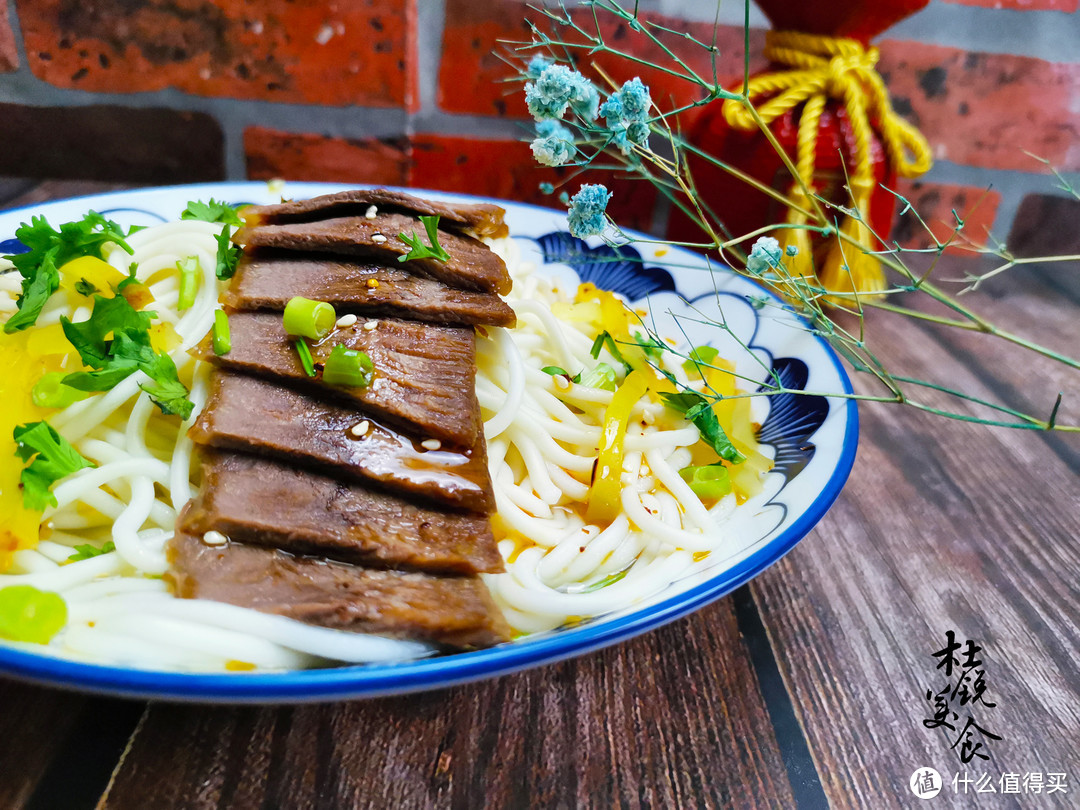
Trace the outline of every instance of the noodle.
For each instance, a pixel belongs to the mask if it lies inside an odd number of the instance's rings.
[[[51,425],[97,467],[81,470],[53,487],[58,505],[46,511],[37,548],[18,551],[0,585],[29,584],[61,594],[69,608],[69,625],[43,650],[50,654],[127,666],[188,670],[290,669],[339,662],[391,661],[430,655],[431,645],[330,630],[228,604],[172,598],[161,576],[168,569],[164,549],[180,509],[198,490],[192,472],[193,444],[186,434],[207,399],[207,367],[186,352],[210,331],[222,286],[214,275],[218,224],[184,220],[146,228],[128,237],[134,256],[113,245],[104,257],[119,271],[136,262],[136,276],[154,298],[146,308],[175,330],[179,342],[169,352],[196,408],[187,422],[162,417],[139,383],[148,379],[139,371],[107,391],[48,416]],[[679,475],[700,438],[698,429],[658,403],[643,400],[634,406],[626,435],[621,494],[622,514],[605,526],[589,525],[584,516],[611,391],[575,384],[539,370],[552,364],[573,371],[594,367],[592,335],[585,325],[557,318],[554,305],[570,301],[522,259],[516,242],[509,238],[491,242],[514,276],[514,291],[507,299],[520,317],[517,328],[480,330],[477,341],[477,395],[482,408],[497,509],[494,525],[508,572],[483,578],[515,631],[531,634],[641,603],[696,567],[700,553],[733,552],[724,524],[736,507],[733,493],[707,508]],[[178,260],[197,256],[202,275],[193,306],[178,313]],[[39,317],[41,326],[89,317],[90,308],[57,293]],[[0,273],[0,318],[14,312],[19,286],[16,273]],[[109,540],[116,550],[69,563],[75,545],[90,544],[100,549]],[[680,366],[663,367],[685,384],[688,375]],[[40,645],[16,644],[40,652]]]

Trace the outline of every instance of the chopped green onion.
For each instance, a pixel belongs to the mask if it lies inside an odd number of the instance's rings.
[[[334,307],[328,303],[316,301],[301,297],[294,297],[287,303],[284,313],[283,322],[286,333],[295,337],[304,337],[316,340],[321,340],[333,330],[337,317]]]
[[[231,349],[231,334],[227,316],[225,312],[219,309],[215,311],[212,333],[212,338],[213,348],[216,355],[221,356],[227,354]]]
[[[663,353],[667,348],[664,344],[651,334],[643,335],[638,332],[634,332],[634,339],[648,357],[653,360],[658,361],[662,358]]]
[[[333,348],[325,363],[322,378],[327,384],[357,387],[366,387],[370,384],[371,376],[374,366],[369,356],[361,351],[350,349],[342,345],[338,345]]]
[[[627,374],[634,370],[630,363],[623,356],[614,337],[608,331],[603,331],[596,338],[590,350],[590,354],[594,359],[598,358],[602,348],[606,346],[609,352],[619,363],[623,365]]]
[[[599,363],[595,368],[581,376],[580,380],[580,384],[584,386],[610,391],[614,391],[617,389],[616,376],[616,372],[613,367],[605,363]]]
[[[585,587],[579,591],[574,591],[577,593],[591,593],[614,584],[626,577],[628,570],[622,570],[606,576],[600,580]]]
[[[716,348],[709,346],[699,346],[690,351],[688,360],[684,361],[683,366],[689,373],[693,373],[700,365],[711,365],[720,353]]]
[[[190,256],[176,262],[180,276],[177,310],[182,311],[190,308],[194,305],[200,274],[199,259],[195,256]]]
[[[32,585],[13,585],[0,589],[0,637],[23,642],[46,644],[67,624],[68,613],[66,603],[59,594],[40,590]]]
[[[687,482],[693,492],[702,500],[717,500],[731,492],[732,487],[727,467],[718,464],[702,466],[689,466],[679,471],[680,476]]]
[[[31,396],[35,407],[62,409],[84,399],[90,394],[63,384],[63,380],[67,375],[63,372],[52,372],[46,374],[33,386]]]
[[[303,338],[298,338],[294,341],[303,369],[308,377],[315,377],[316,375],[313,358],[309,347]]]

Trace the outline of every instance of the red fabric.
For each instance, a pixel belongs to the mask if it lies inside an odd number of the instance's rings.
[[[797,30],[815,34],[856,38],[866,43],[894,23],[925,6],[929,0],[866,0],[862,2],[837,2],[833,0],[809,0],[800,3],[789,0],[755,0],[777,30]],[[770,143],[759,131],[731,130],[721,113],[722,100],[711,103],[695,121],[689,136],[690,142],[708,154],[744,172],[786,195],[794,179]],[[688,162],[700,197],[733,237],[785,220],[786,206],[700,158],[690,157]],[[817,141],[815,181],[816,191],[837,204],[849,205],[841,154],[846,162],[849,175],[853,170],[854,143],[852,130],[841,102],[830,100],[821,119]],[[887,240],[895,212],[895,197],[879,185],[871,195],[869,219],[874,231]],[[794,164],[796,152],[799,107],[774,120],[770,128]],[[871,161],[875,180],[882,185],[896,189],[896,175],[886,160],[882,142],[876,136],[871,143]],[[680,241],[700,241],[702,231],[687,217],[675,209],[669,222],[668,237]],[[772,66],[763,73],[784,68]]]

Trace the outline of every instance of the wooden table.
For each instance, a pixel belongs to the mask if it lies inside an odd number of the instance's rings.
[[[908,785],[914,771],[928,765],[944,775],[945,789],[927,806],[1080,807],[1080,438],[950,422],[891,405],[861,407],[862,435],[855,471],[835,507],[790,555],[735,594],[645,637],[571,661],[491,681],[427,694],[333,705],[230,708],[124,702],[0,680],[0,808],[36,808],[385,807],[922,807]],[[873,327],[883,358],[915,376],[930,376],[1003,397],[1009,404],[1048,410],[1058,390],[1067,392],[1060,421],[1080,421],[1080,374],[986,338],[875,317]],[[1075,268],[1035,268],[1001,278],[968,302],[1006,327],[1075,355],[1080,349],[1080,283]],[[962,765],[944,730],[923,727],[933,713],[925,692],[945,680],[934,656],[949,632],[982,645],[987,701],[960,708],[1001,741],[986,740],[989,760]],[[1003,773],[1067,773],[1068,794],[976,795],[976,778],[985,771],[998,781]],[[9,206],[101,190],[100,183],[0,183]]]

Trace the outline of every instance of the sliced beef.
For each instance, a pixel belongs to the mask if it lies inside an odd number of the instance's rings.
[[[206,599],[246,607],[329,628],[394,637],[423,640],[465,648],[490,646],[509,639],[509,628],[479,577],[438,577],[425,574],[363,568],[306,557],[293,556],[285,552],[231,542],[224,546],[209,546],[192,536],[179,531],[169,543],[170,571],[165,575],[179,597]]]
[[[227,307],[239,310],[283,310],[292,297],[299,296],[331,303],[341,314],[350,313],[362,316],[388,316],[439,323],[502,326],[512,326],[515,322],[515,313],[504,301],[494,294],[461,290],[433,279],[416,276],[401,267],[382,266],[368,262],[334,258],[285,255],[246,255],[241,258],[235,276],[223,299]]]
[[[468,231],[477,236],[503,237],[508,233],[503,220],[505,212],[502,208],[489,204],[450,203],[423,199],[401,192],[384,189],[355,189],[303,200],[296,200],[274,205],[246,207],[242,213],[248,226],[270,223],[309,221],[329,216],[364,215],[372,204],[379,210],[418,215],[440,215],[440,226],[446,230]]]
[[[411,248],[399,238],[400,234],[417,235],[426,246],[428,239],[423,224],[416,218],[405,214],[383,213],[371,219],[364,216],[340,217],[316,221],[265,225],[241,228],[233,238],[252,252],[269,249],[298,251],[370,258],[380,262],[398,265],[398,260],[410,252]],[[476,292],[507,294],[511,287],[511,280],[503,260],[486,245],[473,237],[440,230],[438,241],[451,258],[445,262],[434,259],[413,259],[399,263],[401,267],[414,274],[443,281],[452,286]]]
[[[177,528],[200,537],[208,531],[218,531],[235,541],[379,567],[410,568],[431,573],[454,574],[496,573],[505,570],[487,518],[469,513],[450,512],[418,505],[402,498],[267,459],[242,454],[202,450],[202,486],[200,494],[182,514]]]
[[[322,397],[333,398],[363,406],[367,410],[415,431],[422,438],[433,438],[470,448],[481,431],[481,416],[475,393],[475,335],[472,329],[389,319],[379,320],[374,329],[366,329],[364,321],[336,331],[310,350],[319,368],[337,344],[364,351],[370,356],[375,368],[373,382],[367,388],[330,386],[305,373],[294,344],[284,331],[281,313],[246,312],[230,315],[231,350],[221,357],[214,353],[209,335],[196,350],[198,356],[220,367],[290,382]]]
[[[471,449],[463,451],[449,449],[427,450],[418,441],[378,423],[355,409],[325,402],[276,383],[243,375],[215,372],[211,379],[206,407],[188,433],[196,443],[221,449],[238,450],[315,467],[354,480],[379,482],[386,491],[410,493],[452,507],[486,513],[495,507],[482,432]],[[362,436],[355,435],[354,428],[366,420],[370,424]]]

